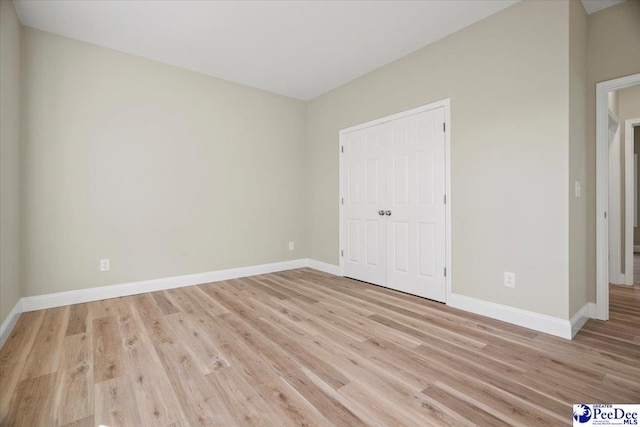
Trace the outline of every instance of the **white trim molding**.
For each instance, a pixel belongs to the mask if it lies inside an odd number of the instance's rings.
[[[308,267],[313,269],[337,276],[341,276],[340,266],[319,261],[310,259],[308,261]]]
[[[70,291],[22,298],[16,304],[0,327],[0,349],[9,336],[20,316],[24,312],[145,293],[237,278],[307,267],[335,275],[340,276],[340,266],[311,259],[296,260],[180,276]],[[571,339],[588,319],[596,317],[595,303],[588,303],[569,320],[565,320],[558,318],[481,300],[463,295],[450,293],[448,297],[447,305],[470,312],[567,339]]]
[[[307,267],[309,263],[307,259],[296,260],[229,269],[165,278],[91,288],[27,297],[22,298],[23,310],[25,312],[87,302],[157,291],[238,278],[270,273],[299,268]]]
[[[609,320],[609,285],[608,276],[609,242],[608,221],[607,216],[609,195],[608,186],[609,175],[608,134],[608,92],[613,91],[640,84],[640,73],[599,83],[596,84],[596,213],[596,294],[597,318],[601,320]]]
[[[596,318],[596,304],[594,303],[588,302],[577,312],[572,316],[570,320],[571,328],[571,338],[575,337],[577,333],[584,325],[590,318]]]
[[[622,161],[624,157],[621,150],[621,132],[619,120],[613,112],[609,109],[608,114],[608,128],[609,166],[608,186],[609,196],[608,206],[609,256],[609,283],[616,284],[623,284],[624,280],[622,266],[622,258],[623,248],[621,248],[622,234],[622,215],[621,208],[623,199],[621,190],[622,188]]]
[[[0,327],[0,350],[10,335],[18,321],[23,311],[22,304],[22,299],[19,299],[13,308],[9,313],[5,319]]]
[[[567,339],[572,339],[572,327],[570,321],[551,316],[499,304],[478,299],[459,294],[451,293],[446,304],[452,307],[519,326],[556,336]]]
[[[3,346],[17,322],[21,313],[31,311],[100,300],[176,288],[237,278],[307,267],[335,275],[340,276],[340,266],[311,259],[296,260],[180,276],[92,288],[20,298],[0,327],[0,348]],[[554,317],[481,300],[458,294],[449,293],[447,305],[470,312],[567,339],[571,339],[589,318],[596,318],[596,304],[587,302],[569,321]]]
[[[0,327],[0,349],[2,347],[14,328],[21,314],[25,312],[101,300],[182,287],[251,276],[307,267],[339,276],[339,266],[305,258],[295,260],[208,272],[150,280],[69,291],[20,298]]]

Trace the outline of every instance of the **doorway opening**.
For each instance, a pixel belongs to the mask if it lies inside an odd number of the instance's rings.
[[[633,97],[635,109],[632,113],[634,117],[629,119],[625,119],[627,114],[623,111],[621,115],[624,120],[624,130],[625,170],[624,174],[625,190],[625,214],[624,218],[625,224],[625,285],[632,285],[640,284],[640,224],[638,220],[638,206],[640,202],[640,176],[639,172],[640,142],[640,84],[631,88],[626,89],[622,92],[634,92],[629,94]]]
[[[610,93],[640,85],[640,73],[596,84],[596,317],[601,320],[609,320],[609,283],[633,284],[633,238],[630,232],[637,223],[635,219],[637,210],[634,194],[633,176],[638,172],[634,166],[633,143],[627,144],[627,135],[621,139],[621,126],[626,129],[627,121],[631,127],[629,133],[635,134],[635,127],[633,119],[622,122],[615,112],[610,109]]]

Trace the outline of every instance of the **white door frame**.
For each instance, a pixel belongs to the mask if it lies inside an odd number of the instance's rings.
[[[607,212],[608,208],[608,164],[609,160],[608,151],[608,92],[640,84],[640,73],[603,82],[596,84],[596,317],[601,320],[609,320],[609,306],[608,257],[609,253]]]
[[[445,278],[446,294],[445,302],[448,301],[451,292],[452,274],[451,227],[451,189],[450,156],[450,131],[451,127],[450,112],[450,98],[439,101],[364,123],[344,129],[340,130],[339,135],[339,145],[338,149],[339,161],[339,197],[338,201],[339,209],[339,241],[340,245],[339,256],[339,267],[340,275],[344,276],[344,257],[345,237],[343,227],[343,205],[345,190],[344,186],[346,173],[345,169],[346,165],[341,154],[343,151],[345,134],[365,128],[373,126],[438,108],[444,108],[445,134],[445,193],[446,197],[445,214],[445,260],[446,276]]]
[[[624,121],[625,133],[624,149],[625,153],[625,251],[625,285],[633,285],[634,279],[633,263],[634,239],[634,228],[636,212],[635,210],[636,204],[636,180],[634,162],[634,133],[640,130],[634,126],[640,126],[640,118],[633,118]]]
[[[625,280],[622,268],[622,223],[623,213],[621,212],[622,200],[623,195],[621,194],[622,182],[622,174],[621,163],[623,159],[622,153],[625,142],[620,140],[621,132],[620,121],[616,114],[612,111],[608,109],[608,119],[607,124],[608,128],[609,180],[608,226],[609,234],[609,283],[618,284],[623,284]]]

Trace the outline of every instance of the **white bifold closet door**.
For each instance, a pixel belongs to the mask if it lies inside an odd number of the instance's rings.
[[[346,234],[344,252],[344,272],[345,276],[440,301],[445,301],[445,224],[445,163],[444,108],[439,108],[347,133],[344,139],[344,160],[346,165],[343,216],[343,229]]]

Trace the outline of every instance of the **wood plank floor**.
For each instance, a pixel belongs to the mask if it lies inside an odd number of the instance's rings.
[[[291,271],[27,313],[23,314],[0,353],[0,426],[252,426],[364,426],[520,425],[525,426],[571,425],[572,403],[640,403],[640,286],[611,288],[611,321],[590,320],[572,342],[449,308],[442,304],[307,269]]]

